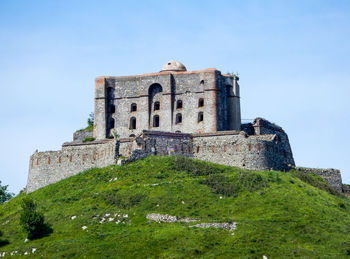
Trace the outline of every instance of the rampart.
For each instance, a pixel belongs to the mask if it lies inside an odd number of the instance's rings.
[[[133,161],[140,158],[152,155],[181,155],[220,164],[254,170],[288,170],[295,165],[287,134],[278,126],[270,123],[264,119],[258,118],[252,123],[242,125],[242,131],[222,131],[207,133],[199,133],[191,134],[144,130],[138,136],[127,138],[115,139],[107,139],[82,143],[82,139],[85,135],[74,136],[74,142],[64,143],[61,151],[36,152],[31,156],[27,188],[27,192],[31,192],[40,188],[88,169],[96,167],[102,167],[118,163]],[[314,169],[297,167],[296,170],[315,173],[323,178],[338,191],[342,191],[341,171],[333,169]]]
[[[30,157],[30,161],[27,187],[27,192],[32,192],[40,188],[71,176],[88,169],[96,167],[99,168],[107,166],[115,163],[116,151],[119,148],[115,140],[104,140],[102,141],[95,141],[91,143],[76,143],[72,142],[63,144],[62,149],[58,151],[36,152]]]
[[[306,173],[313,173],[319,176],[325,180],[328,184],[338,191],[341,192],[343,191],[343,186],[342,181],[341,174],[339,170],[330,168],[328,169],[304,168],[306,167],[295,167],[296,170]]]

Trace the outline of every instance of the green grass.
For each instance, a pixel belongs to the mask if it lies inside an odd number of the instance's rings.
[[[82,140],[83,143],[88,142],[94,141],[96,139],[93,137],[88,137]]]
[[[111,166],[101,169],[92,169],[41,189],[28,195],[38,203],[38,209],[44,213],[46,221],[52,226],[53,232],[48,236],[24,243],[26,237],[19,224],[20,201],[26,194],[21,194],[0,206],[0,229],[3,234],[1,238],[4,242],[0,248],[0,255],[3,251],[10,252],[16,250],[23,253],[37,247],[37,251],[26,258],[170,258],[261,258],[264,254],[269,258],[350,258],[350,199],[334,192],[318,177],[311,175],[305,177],[294,171],[287,173],[273,171],[259,172],[245,170],[175,157],[149,157],[123,166]],[[204,222],[238,222],[237,228],[233,235],[227,230],[210,228],[204,229],[188,227],[198,223],[161,223],[149,222],[145,216],[150,213],[168,214],[183,217],[197,218]],[[99,224],[100,216],[107,213],[128,214],[128,218],[124,219],[125,224],[110,222]],[[88,226],[87,231],[82,230],[82,226]],[[71,216],[78,216],[73,221]]]

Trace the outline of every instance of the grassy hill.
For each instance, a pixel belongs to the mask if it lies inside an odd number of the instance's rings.
[[[0,206],[0,228],[3,233],[1,239],[9,242],[0,246],[0,257],[4,251],[9,258],[23,257],[27,253],[26,258],[62,258],[66,257],[87,258],[241,258],[287,258],[299,257],[306,258],[350,258],[350,200],[334,191],[317,176],[301,174],[297,172],[279,172],[273,171],[257,172],[176,157],[150,157],[122,166],[111,166],[101,169],[92,169],[41,189],[28,195],[35,200],[53,230],[51,235],[24,243],[26,236],[19,225],[20,203],[25,194],[21,194]],[[148,214],[154,213],[171,215],[188,222],[157,222],[146,218]],[[210,227],[206,228],[192,227],[201,223],[237,223],[236,229],[232,230]],[[188,218],[199,220],[195,222],[189,222]]]

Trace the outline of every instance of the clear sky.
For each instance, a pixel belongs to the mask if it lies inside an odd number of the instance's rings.
[[[326,168],[339,168],[342,172],[343,182],[350,183],[349,151],[350,147],[350,47],[350,1],[232,1],[193,1],[189,0],[165,1],[83,1],[65,0],[53,1],[0,0],[0,82],[1,92],[0,113],[1,119],[0,180],[16,193],[26,185],[30,155],[37,149],[41,151],[60,149],[62,143],[71,140],[74,131],[85,126],[88,115],[93,109],[94,77],[101,75],[130,75],[159,71],[165,62],[173,59],[182,62],[190,71],[213,67],[225,72],[238,72],[240,76],[242,119],[263,117],[282,126],[289,136],[296,164],[302,166]]]

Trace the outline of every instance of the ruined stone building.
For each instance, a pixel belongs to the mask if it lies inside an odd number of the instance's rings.
[[[214,67],[197,71],[188,71],[184,65],[177,61],[168,61],[159,72],[132,76],[100,76],[95,79],[95,96],[94,127],[93,132],[80,131],[74,132],[73,141],[64,143],[60,151],[35,152],[30,159],[27,187],[27,192],[32,192],[42,187],[73,175],[90,168],[119,164],[151,155],[182,155],[216,163],[254,170],[286,170],[295,165],[288,137],[282,128],[261,118],[257,118],[251,123],[241,124],[239,77],[229,74],[223,74]],[[339,170],[324,170],[318,173],[340,192],[342,189],[341,176]],[[82,140],[93,136],[96,140],[88,142]]]

